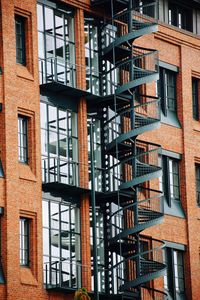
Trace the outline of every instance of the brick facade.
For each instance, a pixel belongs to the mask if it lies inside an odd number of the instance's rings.
[[[73,295],[67,295],[61,292],[47,292],[43,286],[42,224],[42,215],[40,129],[40,96],[38,72],[38,50],[36,0],[1,0],[0,57],[0,65],[2,69],[2,75],[0,75],[0,101],[3,105],[3,109],[0,113],[0,156],[2,161],[5,177],[0,179],[0,206],[4,208],[4,214],[1,218],[1,225],[2,261],[6,284],[0,285],[0,299],[14,300],[37,299],[52,300],[73,299]],[[186,219],[166,215],[164,223],[147,230],[143,233],[157,238],[186,245],[185,266],[185,274],[187,299],[198,300],[200,293],[200,268],[199,264],[200,238],[198,230],[200,222],[200,209],[196,203],[195,168],[194,163],[200,161],[199,145],[200,141],[200,123],[192,119],[191,75],[200,79],[200,37],[187,32],[160,22],[158,33],[138,39],[136,45],[159,50],[159,60],[179,67],[177,83],[177,98],[178,117],[182,128],[177,128],[163,123],[158,130],[146,133],[140,138],[161,145],[163,149],[182,154],[180,178],[181,182],[181,200]],[[79,101],[78,110],[79,125],[78,130],[79,141],[80,185],[83,189],[88,187],[87,103],[83,96]],[[82,264],[88,267],[83,272],[83,283],[90,291],[91,285],[90,258],[91,260],[90,246],[89,197],[82,194],[81,205]],[[76,1],[61,0],[61,2],[69,4],[76,8],[75,26],[76,38],[76,57],[78,65],[84,65],[84,30],[83,11],[97,13],[90,5],[90,0]],[[28,62],[27,67],[16,65],[14,13],[23,15],[28,18],[27,34],[28,38],[27,45],[28,52],[27,56]],[[31,257],[32,263],[30,268],[22,268],[19,264],[19,216],[26,216],[32,220],[31,240],[32,248]],[[18,162],[17,117],[19,113],[30,118],[29,138],[31,139],[29,153],[31,157],[29,166]],[[78,85],[84,89],[85,79],[85,72],[82,68],[78,75]],[[156,87],[149,84],[149,90]],[[99,10],[98,15],[104,15]]]

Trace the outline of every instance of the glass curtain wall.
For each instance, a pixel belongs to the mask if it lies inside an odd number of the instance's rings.
[[[63,286],[67,288],[76,288],[81,286],[81,276],[80,253],[80,214],[79,209],[74,204],[63,202],[58,202],[47,199],[43,199],[43,248],[44,270],[44,280],[46,284],[57,285]]]
[[[86,74],[86,89],[93,94],[99,95],[100,91],[99,84],[100,86],[99,77],[99,57],[98,36],[98,25],[96,21],[93,18],[85,16],[84,25],[85,50],[85,54]]]
[[[67,85],[74,87],[76,86],[75,77],[76,70],[75,63],[75,52],[74,29],[74,12],[70,9],[66,9],[66,11],[55,9],[45,5],[39,4],[37,5],[38,27],[38,34],[39,56],[39,62],[40,82],[41,84],[50,82],[55,81]]]
[[[42,150],[42,168],[43,182],[59,182],[71,185],[79,186],[78,163],[78,140],[77,117],[77,113],[59,108],[53,106],[45,103],[41,103],[41,128]]]

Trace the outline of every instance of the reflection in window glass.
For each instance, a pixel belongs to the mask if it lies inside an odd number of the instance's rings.
[[[101,124],[99,119],[92,117],[88,116],[88,157],[89,165],[91,162],[90,143],[90,138],[89,127],[92,120],[93,126],[93,146],[94,154],[93,152],[94,158],[95,178],[95,190],[98,191],[102,191],[102,161],[101,150],[102,152],[101,143]],[[91,173],[89,169],[89,186],[91,189]]]
[[[99,90],[99,61],[98,40],[98,27],[93,18],[89,18],[85,17],[84,29],[85,45],[85,51],[86,73],[86,86],[87,90],[93,93],[98,95],[100,91]]]
[[[53,80],[58,82],[64,84],[75,87],[76,85],[76,78],[75,74],[76,70],[75,63],[75,54],[74,31],[74,18],[72,10],[62,11],[55,9],[49,7],[44,5],[38,4],[38,18],[39,46],[39,61],[40,79],[41,83],[51,82]]]
[[[44,272],[44,280],[53,283],[57,275],[57,284],[61,285],[64,283],[67,287],[71,288],[75,288],[79,285],[80,286],[81,271],[80,264],[80,216],[79,209],[74,205],[70,203],[55,202],[45,199],[43,202],[43,251],[45,267],[44,271],[48,270],[47,277]],[[59,277],[59,271],[63,274]],[[44,210],[48,207],[47,211]]]
[[[43,182],[53,182],[57,181],[68,184],[73,185],[79,185],[78,166],[78,139],[77,118],[77,114],[74,112],[68,110],[64,110],[47,104],[41,103],[41,111],[42,117],[41,123],[41,127],[42,155]]]

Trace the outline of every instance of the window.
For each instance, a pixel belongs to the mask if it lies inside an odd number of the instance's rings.
[[[78,140],[77,117],[77,113],[73,112],[70,110],[58,108],[54,106],[45,103],[41,103],[41,128],[42,150],[42,158],[43,182],[59,182],[71,185],[79,185],[78,170]]]
[[[196,178],[196,198],[197,204],[200,208],[200,164],[195,164]]]
[[[54,9],[48,6],[39,4],[37,6],[38,26],[38,30],[39,62],[40,80],[41,84],[54,81],[63,84],[74,87],[76,86],[76,80],[75,76],[76,72],[75,61],[75,52],[74,29],[74,11],[66,6],[66,10]]]
[[[104,217],[103,212],[99,209],[101,208],[96,208],[96,222],[97,248],[97,253],[98,273],[98,280],[99,278],[98,287],[98,291],[101,292],[105,292],[105,257],[104,238]],[[92,216],[92,212],[90,209],[90,243],[92,249],[93,247],[93,229]],[[92,290],[94,290],[93,285],[94,276],[92,276]],[[91,257],[91,263],[93,267],[93,254]]]
[[[162,156],[163,172],[163,178],[161,179],[160,186],[163,191],[166,198],[169,206],[171,206],[171,202],[175,200],[180,202],[180,185],[179,166],[179,161],[176,159],[165,156]]]
[[[55,198],[49,201],[48,197],[44,196],[43,203],[43,249],[44,271],[44,281],[48,284],[59,284],[60,287],[63,284],[65,288],[76,288],[81,286],[81,276],[80,253],[81,246],[80,245],[80,212],[78,207],[74,204]]]
[[[23,266],[29,266],[30,262],[29,257],[30,259],[30,254],[29,250],[30,244],[30,224],[30,220],[26,218],[20,218],[20,265]]]
[[[89,163],[91,163],[90,142],[90,133],[89,129],[91,120],[93,123],[93,140],[94,158],[95,178],[95,190],[98,191],[102,191],[102,171],[101,148],[101,122],[99,119],[92,117],[88,116],[88,159]],[[90,189],[91,187],[91,172],[89,171],[90,178],[89,183]]]
[[[15,24],[16,42],[16,62],[23,65],[26,65],[26,55],[25,38],[25,23],[26,21],[24,17],[16,15],[15,18]]]
[[[18,119],[18,158],[19,162],[26,163],[28,163],[28,118],[24,116],[20,116],[19,114]]]
[[[169,113],[173,113],[176,114],[177,107],[176,98],[176,72],[174,72],[170,70],[162,68],[160,68],[160,78],[158,82],[158,94],[160,98],[161,96],[161,107],[162,111],[165,116],[168,116]]]
[[[156,2],[154,2],[151,0],[136,0],[135,2],[136,10],[137,10],[141,13],[154,18],[157,18],[156,6]]]
[[[191,31],[192,31],[192,11],[190,8],[181,6],[175,3],[173,3],[169,2],[168,15],[168,23],[171,25],[173,25],[179,28],[185,29]]]
[[[198,79],[194,78],[192,78],[192,98],[193,114],[193,119],[198,120],[199,120],[199,112],[198,97]]]
[[[184,268],[183,251],[178,250],[171,248],[166,248],[164,254],[164,259],[167,266],[167,270],[165,275],[164,278],[164,286],[165,290],[169,293],[172,298],[172,299],[176,300],[181,299],[186,299],[183,297],[185,292],[184,275]]]
[[[99,62],[98,41],[98,24],[96,24],[93,18],[89,18],[85,17],[84,29],[85,41],[85,51],[86,71],[86,89],[92,93],[98,95],[100,91],[99,90]]]

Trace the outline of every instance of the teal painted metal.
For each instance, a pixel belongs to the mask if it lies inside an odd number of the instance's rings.
[[[135,1],[118,1],[110,0],[111,22],[107,21],[104,28],[111,40],[106,39],[106,34],[101,38],[104,45],[102,52],[102,71],[103,99],[102,104],[105,108],[104,119],[104,126],[105,146],[107,170],[105,175],[107,196],[105,196],[108,206],[107,212],[109,259],[110,288],[110,293],[121,295],[122,299],[134,292],[137,292],[137,297],[132,299],[160,299],[167,299],[164,292],[148,288],[145,284],[165,274],[166,267],[162,260],[162,255],[165,243],[152,238],[148,244],[148,249],[142,249],[145,241],[141,234],[143,230],[159,224],[163,221],[164,215],[161,191],[150,188],[152,181],[162,176],[162,170],[158,163],[158,159],[161,152],[159,146],[149,143],[139,141],[137,137],[145,132],[156,129],[160,126],[160,107],[158,98],[138,93],[137,88],[147,83],[158,80],[159,76],[158,69],[158,55],[157,51],[134,46],[133,43],[137,38],[157,31],[156,21],[152,17],[152,11],[156,17],[158,0],[138,7],[134,6]],[[100,5],[106,1],[93,0],[92,4]],[[118,255],[118,259],[113,259],[114,254]],[[115,286],[115,277],[118,279]],[[110,68],[107,67],[110,62]],[[110,110],[114,112],[109,114]]]

